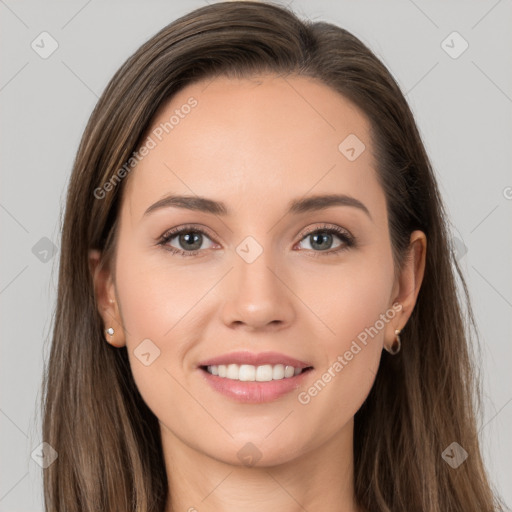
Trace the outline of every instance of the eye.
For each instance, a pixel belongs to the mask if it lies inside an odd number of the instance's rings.
[[[309,242],[310,247],[305,249],[313,250],[313,257],[337,254],[348,249],[349,248],[355,246],[355,238],[347,231],[335,225],[328,225],[326,224],[319,228],[318,227],[307,232],[302,238],[301,242],[305,240]],[[334,235],[343,242],[341,245],[333,250],[328,251],[332,245]]]
[[[180,228],[175,228],[166,232],[158,243],[174,254],[177,254],[183,256],[193,256],[198,254],[203,248],[204,237],[209,238],[209,237],[206,231],[195,226],[184,226]],[[177,239],[177,243],[186,250],[175,247],[169,244],[175,238]]]
[[[304,235],[299,244],[306,240],[309,242],[310,246],[307,250],[311,250],[314,257],[338,254],[350,248],[355,246],[355,238],[347,231],[337,225],[324,224],[323,226],[310,230]],[[207,239],[211,241],[209,234],[203,229],[196,226],[187,225],[179,228],[174,228],[168,231],[163,235],[158,243],[171,253],[183,256],[196,256],[205,249],[203,242]],[[333,250],[329,250],[333,240],[333,234],[343,243]],[[178,248],[170,244],[175,238]]]

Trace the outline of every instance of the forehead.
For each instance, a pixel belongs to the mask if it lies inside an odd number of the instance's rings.
[[[370,125],[365,115],[348,100],[329,87],[309,77],[280,77],[265,75],[248,79],[235,79],[221,77],[188,85],[160,107],[148,132],[152,148],[139,162],[129,177],[126,194],[132,215],[140,218],[150,204],[170,193],[205,196],[227,202],[236,209],[253,207],[260,210],[268,207],[276,198],[283,206],[289,199],[309,194],[344,193],[366,197],[367,201],[376,201],[379,193],[370,138]]]

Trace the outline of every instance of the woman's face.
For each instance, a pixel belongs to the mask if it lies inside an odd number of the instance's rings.
[[[134,379],[145,402],[160,421],[163,438],[230,464],[246,464],[261,457],[259,465],[287,462],[350,430],[353,417],[367,396],[374,381],[383,347],[392,343],[395,329],[404,327],[416,297],[414,273],[407,270],[395,281],[384,192],[378,184],[368,122],[358,109],[330,88],[309,78],[264,76],[248,80],[220,78],[187,86],[157,112],[139,163],[128,177],[123,195],[113,280],[107,280],[106,293],[117,302],[104,310],[105,327],[114,326],[117,345],[126,344]],[[250,364],[239,373],[236,366],[227,367],[228,376],[209,375],[201,365],[222,355],[227,365],[237,362]],[[311,369],[283,380],[279,360],[286,364],[291,357]],[[231,353],[243,351],[253,355],[275,353],[258,359],[237,360]],[[185,230],[162,242],[162,237],[170,230],[187,226]],[[342,197],[335,201],[310,199],[325,195]],[[189,200],[169,200],[173,196],[187,196]],[[257,377],[271,381],[243,381]]]

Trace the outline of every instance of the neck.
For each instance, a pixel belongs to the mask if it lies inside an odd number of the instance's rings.
[[[325,512],[361,512],[355,502],[353,478],[353,420],[335,436],[309,449],[304,447],[278,464],[248,466],[231,464],[211,457],[185,444],[165,427],[161,426],[163,444],[169,487],[169,496],[166,512],[188,511],[193,512],[221,512],[235,509],[262,512],[275,509],[284,512],[297,512],[307,510],[321,510]]]

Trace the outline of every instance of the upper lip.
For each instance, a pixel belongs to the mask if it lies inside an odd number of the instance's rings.
[[[239,365],[246,364],[255,366],[259,366],[267,364],[274,365],[281,364],[304,369],[312,366],[312,365],[281,353],[273,352],[266,352],[254,353],[247,351],[239,351],[225,354],[205,360],[199,363],[197,367],[217,365],[237,364]]]

